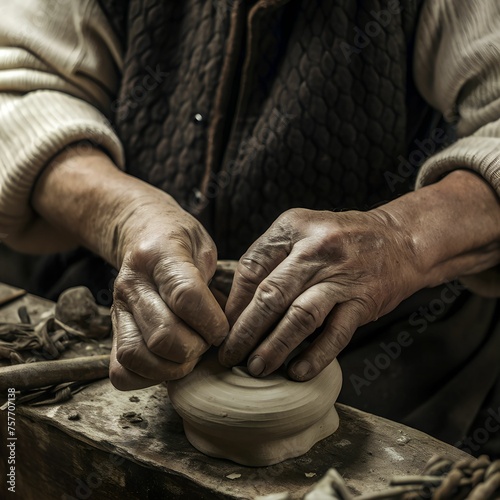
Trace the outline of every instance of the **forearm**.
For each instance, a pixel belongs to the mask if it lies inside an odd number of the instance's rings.
[[[387,217],[407,235],[408,243],[414,252],[416,265],[423,279],[423,286],[434,286],[456,277],[474,274],[490,268],[500,263],[500,200],[496,194],[482,178],[470,171],[464,170],[455,170],[438,182],[408,194],[372,211]]]
[[[149,204],[159,202],[164,205],[175,204],[168,195],[136,178],[130,176],[119,170],[105,153],[97,149],[83,149],[76,145],[59,155],[44,169],[35,186],[32,198],[32,204],[36,212],[53,226],[69,234],[82,245],[92,250],[116,267],[120,266],[123,256],[123,227],[128,218]]]

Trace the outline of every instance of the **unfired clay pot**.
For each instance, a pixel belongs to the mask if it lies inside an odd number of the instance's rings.
[[[214,357],[209,357],[198,365],[192,373],[182,379],[168,383],[168,391],[172,404],[183,420],[186,435],[191,444],[201,452],[214,457],[229,459],[244,465],[255,466],[271,465],[304,454],[316,443],[337,430],[339,421],[334,405],[341,388],[342,376],[339,363],[335,360],[315,378],[306,382],[293,382],[283,374],[276,373],[263,378],[253,378],[242,366],[230,369],[221,366]]]

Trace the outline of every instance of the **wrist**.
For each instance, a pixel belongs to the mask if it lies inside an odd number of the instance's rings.
[[[490,186],[480,177],[474,173],[466,170],[455,170],[440,181],[405,195],[375,210],[381,210],[394,221],[399,232],[405,235],[406,242],[413,249],[414,259],[414,266],[424,286],[435,286],[458,277],[477,273],[497,265],[500,261],[500,201]]]
[[[32,202],[34,208],[41,216],[54,226],[65,231],[81,244],[99,255],[116,267],[120,267],[126,243],[125,234],[132,235],[134,231],[127,231],[131,219],[136,220],[135,212],[140,210],[144,205],[156,202],[175,203],[168,195],[136,178],[129,176],[118,169],[104,152],[94,149],[81,148],[77,146],[68,149],[59,155],[44,169],[33,191]]]

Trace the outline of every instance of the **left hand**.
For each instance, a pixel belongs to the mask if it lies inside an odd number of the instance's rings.
[[[412,236],[407,225],[401,224],[387,210],[377,209],[367,212],[352,211],[339,213],[301,209],[292,209],[281,215],[264,235],[258,239],[240,259],[226,308],[226,314],[232,328],[219,353],[220,361],[227,366],[233,366],[244,361],[248,357],[249,372],[255,376],[266,376],[282,365],[293,350],[324,323],[324,328],[319,337],[288,365],[288,374],[295,380],[308,380],[314,377],[333,360],[348,343],[357,328],[393,310],[400,302],[425,285],[417,264]]]

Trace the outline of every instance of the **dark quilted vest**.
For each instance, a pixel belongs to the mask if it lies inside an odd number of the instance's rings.
[[[119,96],[115,104],[115,125],[125,148],[128,172],[172,194],[182,206],[201,219],[214,236],[221,258],[238,258],[281,212],[293,207],[317,209],[365,209],[394,197],[383,174],[397,169],[399,155],[405,155],[413,117],[409,117],[409,97],[414,100],[414,92],[407,76],[409,56],[420,2],[416,0],[322,0],[262,0],[255,2],[239,0],[133,0],[127,1],[100,0],[125,47],[125,64]],[[398,187],[400,193],[408,189],[407,184]],[[396,5],[400,13],[389,10]]]

